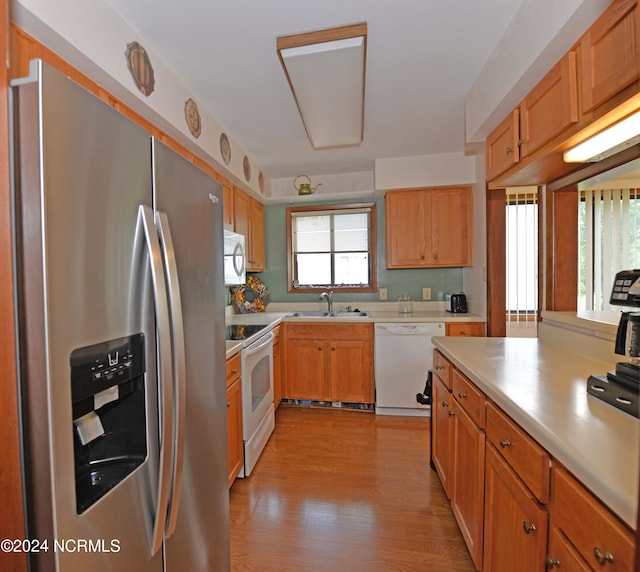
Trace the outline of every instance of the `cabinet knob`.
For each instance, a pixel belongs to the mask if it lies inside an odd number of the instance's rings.
[[[232,372],[231,370],[232,375],[234,375],[238,373],[238,370],[236,369],[232,369]]]
[[[506,153],[507,155],[513,153],[513,151],[514,151],[512,147],[507,147],[506,149]]]
[[[322,347],[320,345],[318,348],[318,351],[322,351]]]
[[[335,351],[336,349],[336,348],[332,346],[331,349],[331,351]]]
[[[230,402],[227,402],[227,408],[231,407],[230,406]]]
[[[545,559],[547,569],[551,569],[555,566],[560,568],[560,561],[557,559],[552,558],[550,554],[546,554],[546,561]]]
[[[614,562],[614,557],[610,552],[606,552],[598,547],[594,547],[594,555],[598,564],[603,565]]]
[[[456,412],[454,411],[450,411],[447,413],[451,416],[457,415],[456,414]]]
[[[536,531],[536,526],[532,523],[525,521],[524,520],[523,524],[523,528],[526,534],[530,534],[532,532]]]
[[[466,336],[468,335],[468,331],[464,330],[463,330],[459,332],[461,336]]]
[[[458,395],[461,398],[466,398],[467,396],[467,394],[463,392],[459,392]]]
[[[441,406],[444,407],[448,407],[448,402],[444,401],[442,403],[441,401]]]
[[[500,446],[503,448],[510,447],[512,444],[510,440],[501,438],[500,437],[499,442]]]
[[[519,139],[518,141],[518,145],[519,147],[527,143],[527,140],[523,139]]]

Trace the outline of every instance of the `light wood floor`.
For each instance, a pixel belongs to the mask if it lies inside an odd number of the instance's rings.
[[[437,477],[429,467],[429,424],[426,418],[377,416],[371,413],[315,408],[300,408],[282,405],[277,412],[276,428],[251,477],[235,481],[230,493],[232,571],[322,572],[361,572],[473,571],[473,566]]]

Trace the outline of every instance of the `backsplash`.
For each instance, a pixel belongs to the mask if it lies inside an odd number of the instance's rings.
[[[462,291],[463,281],[463,268],[414,269],[390,270],[386,268],[384,224],[384,198],[375,199],[377,212],[377,260],[378,288],[387,288],[389,301],[394,301],[405,291],[416,301],[422,300],[422,287],[432,288],[432,300],[441,300],[445,292]],[[287,293],[286,229],[286,205],[279,204],[265,207],[265,243],[266,271],[256,274],[269,289],[272,302],[304,302],[317,301],[318,294]],[[379,292],[334,294],[334,300],[338,302],[379,301]],[[323,202],[308,204],[335,204],[340,201],[332,201],[331,203]]]

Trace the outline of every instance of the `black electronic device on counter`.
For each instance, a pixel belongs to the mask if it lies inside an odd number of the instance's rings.
[[[640,312],[622,312],[617,332],[615,344],[615,354],[627,356],[627,361],[617,363],[614,371],[610,371],[605,375],[591,375],[587,382],[587,389],[588,393],[604,401],[625,412],[640,418]],[[616,275],[610,298],[610,304],[628,307],[640,307],[640,269],[619,271]]]
[[[461,292],[457,293],[445,294],[446,307],[446,311],[453,313],[467,313],[467,302],[466,295]]]

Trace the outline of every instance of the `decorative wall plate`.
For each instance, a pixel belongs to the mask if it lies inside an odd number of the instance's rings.
[[[201,131],[201,117],[196,103],[193,99],[189,98],[185,103],[185,118],[191,134],[196,138],[200,137]]]
[[[220,136],[220,150],[223,161],[227,166],[231,160],[231,150],[229,141],[227,136],[224,132]]]
[[[262,172],[260,170],[259,174],[258,179],[259,188],[261,193],[264,195],[264,177]]]
[[[145,96],[149,96],[154,90],[155,84],[154,71],[146,51],[137,41],[127,44],[126,56],[128,68],[137,87]]]
[[[247,156],[245,155],[243,159],[243,170],[245,178],[249,183],[251,176],[251,169],[249,160]]]

